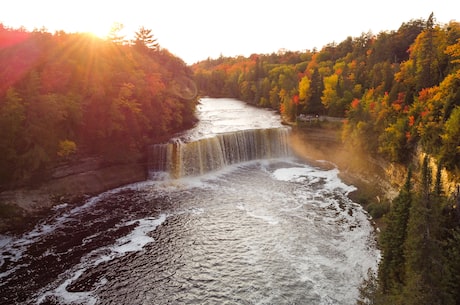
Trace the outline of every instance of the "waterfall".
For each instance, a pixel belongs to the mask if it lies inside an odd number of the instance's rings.
[[[290,149],[288,141],[289,128],[285,127],[279,128],[257,129],[246,130],[224,133],[190,142],[184,143],[179,141],[163,144],[157,144],[150,147],[149,156],[149,171],[152,173],[164,172],[168,173],[171,177],[176,178],[201,175],[208,172],[217,170],[229,165],[253,160],[285,157],[290,155]]]

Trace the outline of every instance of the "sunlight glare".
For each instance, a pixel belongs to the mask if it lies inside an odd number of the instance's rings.
[[[83,32],[91,33],[92,34],[102,39],[106,39],[109,34],[111,30],[113,22],[109,22],[99,21],[95,20],[94,22],[90,22],[85,24],[83,27],[84,28]]]
[[[95,18],[91,18],[91,20],[79,20],[77,24],[72,25],[72,28],[75,28],[77,32],[88,33],[100,38],[103,39],[107,38],[109,34],[113,24],[113,21],[97,19]]]

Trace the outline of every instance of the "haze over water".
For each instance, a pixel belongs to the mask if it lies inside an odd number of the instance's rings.
[[[338,177],[338,170],[317,168],[291,156],[279,158],[261,159],[235,164],[201,175],[169,180],[143,182],[116,189],[89,199],[78,206],[64,205],[56,207],[54,213],[32,231],[20,236],[0,236],[0,304],[299,304],[355,304],[358,297],[358,287],[370,268],[376,270],[379,258],[369,217],[361,206],[348,199],[347,194],[355,188],[344,184]],[[200,124],[181,138],[191,141],[245,129],[282,128],[277,114],[248,106],[238,101],[223,99],[204,99],[199,107]]]

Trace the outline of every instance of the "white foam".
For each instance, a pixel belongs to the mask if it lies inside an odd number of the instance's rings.
[[[102,247],[91,252],[84,260],[89,260],[88,264],[90,264],[94,267],[104,262],[106,262],[122,256],[130,252],[134,252],[141,251],[145,245],[154,241],[154,239],[147,234],[153,231],[166,220],[167,216],[166,214],[162,214],[157,218],[147,218],[130,221],[119,226],[128,226],[138,224],[128,235],[118,238],[113,245],[106,247]]]
[[[7,260],[13,262],[18,262],[23,255],[31,245],[38,241],[43,236],[55,230],[56,225],[44,224],[39,224],[31,231],[26,233],[21,236],[16,238],[11,236],[4,235],[0,236],[0,252],[2,255],[0,258],[0,268],[4,265]],[[4,272],[0,273],[0,279],[4,278],[19,269],[25,266],[22,264],[14,267]]]
[[[154,230],[158,226],[166,220],[166,215],[162,214],[159,219],[149,218],[141,219],[128,222],[126,225],[132,225],[137,223],[137,227],[129,234],[126,236],[119,238],[111,249],[115,253],[123,255],[129,252],[133,252],[140,251],[147,244],[154,241],[153,237],[148,236],[148,233]]]
[[[74,273],[74,274],[71,278],[66,280],[53,291],[44,294],[38,298],[36,304],[40,304],[49,296],[56,296],[59,300],[65,304],[82,304],[93,305],[97,303],[97,298],[93,296],[92,292],[71,292],[67,291],[67,286],[71,284],[73,281],[78,279],[83,273],[85,269],[81,269]]]
[[[44,293],[38,298],[36,304],[42,303],[47,297],[52,296],[56,297],[61,303],[68,304],[87,304],[92,305],[96,304],[97,299],[94,295],[95,290],[88,292],[70,292],[66,289],[71,283],[75,281],[87,270],[95,267],[102,263],[121,257],[129,253],[141,251],[149,243],[154,242],[154,239],[147,234],[153,231],[166,220],[167,214],[162,214],[157,218],[145,218],[129,221],[120,226],[127,226],[136,225],[136,227],[127,235],[116,240],[114,244],[106,247],[102,247],[92,251],[82,258],[79,264],[73,268],[73,271],[69,272],[72,275],[64,274],[60,276],[68,277],[55,289]],[[96,285],[95,291],[102,286],[108,281],[102,279]]]
[[[137,190],[143,187],[142,183],[135,183],[107,191],[90,198],[82,205],[78,206],[56,218],[52,223],[38,223],[33,230],[24,234],[19,237],[15,237],[3,235],[0,236],[0,253],[2,253],[2,257],[0,259],[0,267],[8,260],[12,262],[18,262],[23,255],[31,245],[42,239],[42,237],[52,233],[59,227],[73,220],[76,215],[80,214],[89,209],[102,200],[112,195],[124,190]],[[24,266],[22,264],[4,272],[0,273],[0,279],[4,278]],[[63,209],[67,205],[63,204],[56,207],[56,210]]]
[[[352,191],[356,190],[356,187],[343,183],[341,179],[338,177],[339,171],[336,167],[330,170],[320,170],[307,165],[299,166],[284,168],[277,169],[272,173],[273,177],[277,180],[283,181],[304,182],[311,184],[317,183],[321,181],[324,181],[326,189],[333,190],[341,190],[347,194]]]

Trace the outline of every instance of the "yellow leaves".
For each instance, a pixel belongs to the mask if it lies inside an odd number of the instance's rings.
[[[280,90],[278,94],[281,100],[282,99],[285,97],[286,97],[287,93],[285,89],[284,88]]]
[[[324,86],[323,95],[321,98],[322,103],[324,104],[327,109],[332,103],[333,103],[337,100],[338,96],[337,95],[337,91],[336,89],[338,81],[338,76],[337,74],[333,74],[329,76],[324,78]]]
[[[304,76],[299,83],[299,99],[303,101],[307,100],[311,95],[310,87],[311,83],[311,80],[306,76]]]
[[[324,78],[324,84],[326,88],[329,87],[331,88],[336,87],[338,80],[338,75],[336,74],[334,74],[330,76]]]
[[[415,67],[414,60],[410,59],[401,64],[400,67],[400,71],[396,73],[395,74],[395,80],[398,82],[403,83],[409,85],[415,83],[414,72]]]
[[[460,39],[458,39],[456,44],[451,45],[446,48],[445,53],[451,57],[451,63],[460,63]]]
[[[68,140],[66,139],[59,142],[57,155],[62,158],[66,158],[76,153],[77,147],[76,143],[74,141]]]
[[[334,65],[334,73],[338,75],[342,75],[344,69],[346,65],[347,64],[343,61],[337,61]]]

